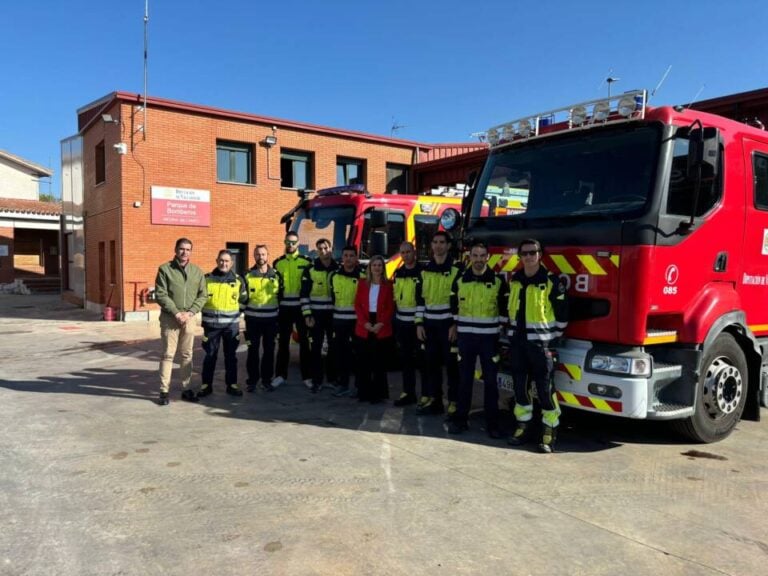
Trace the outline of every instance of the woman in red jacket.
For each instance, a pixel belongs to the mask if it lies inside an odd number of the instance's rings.
[[[382,256],[373,256],[369,262],[365,279],[359,280],[355,301],[356,322],[355,333],[359,357],[356,379],[360,401],[369,401],[373,404],[378,403],[389,397],[386,366],[389,347],[392,336],[392,320],[394,313],[394,300],[392,284],[387,279],[385,273],[385,262]]]

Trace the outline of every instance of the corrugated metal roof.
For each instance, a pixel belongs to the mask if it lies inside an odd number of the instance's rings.
[[[34,200],[28,200],[8,198],[0,198],[0,212],[13,212],[23,214],[52,215],[60,215],[62,210],[62,206],[60,202],[46,202]]]

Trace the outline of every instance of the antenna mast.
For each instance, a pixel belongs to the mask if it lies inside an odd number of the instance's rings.
[[[143,125],[142,129],[143,133],[143,138],[146,142],[147,126],[147,80],[148,58],[148,20],[149,22],[148,8],[149,0],[145,0],[145,11],[143,20],[144,24],[144,43],[143,66],[144,93],[143,102]]]
[[[673,65],[669,65],[659,82],[655,88],[654,88],[649,97],[653,97],[660,88],[663,83],[666,79],[671,70],[672,66]]]

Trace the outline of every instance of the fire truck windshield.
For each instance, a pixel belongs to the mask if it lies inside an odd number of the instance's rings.
[[[478,186],[472,212],[475,217],[487,213],[489,218],[526,219],[597,215],[623,215],[643,210],[652,192],[661,139],[660,126],[646,124],[585,131],[561,137],[541,138],[526,144],[512,145],[493,152],[489,158]]]
[[[299,252],[314,258],[316,254],[315,243],[321,238],[327,238],[332,244],[334,258],[340,258],[343,247],[347,244],[354,217],[354,206],[319,206],[299,211],[290,229],[299,235]]]

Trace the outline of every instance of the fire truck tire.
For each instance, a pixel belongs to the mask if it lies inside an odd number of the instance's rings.
[[[710,443],[724,439],[732,432],[742,415],[747,400],[748,382],[748,372],[746,358],[742,350],[731,334],[721,333],[704,354],[701,374],[699,379],[695,412],[693,416],[675,423],[678,431],[697,442]]]

